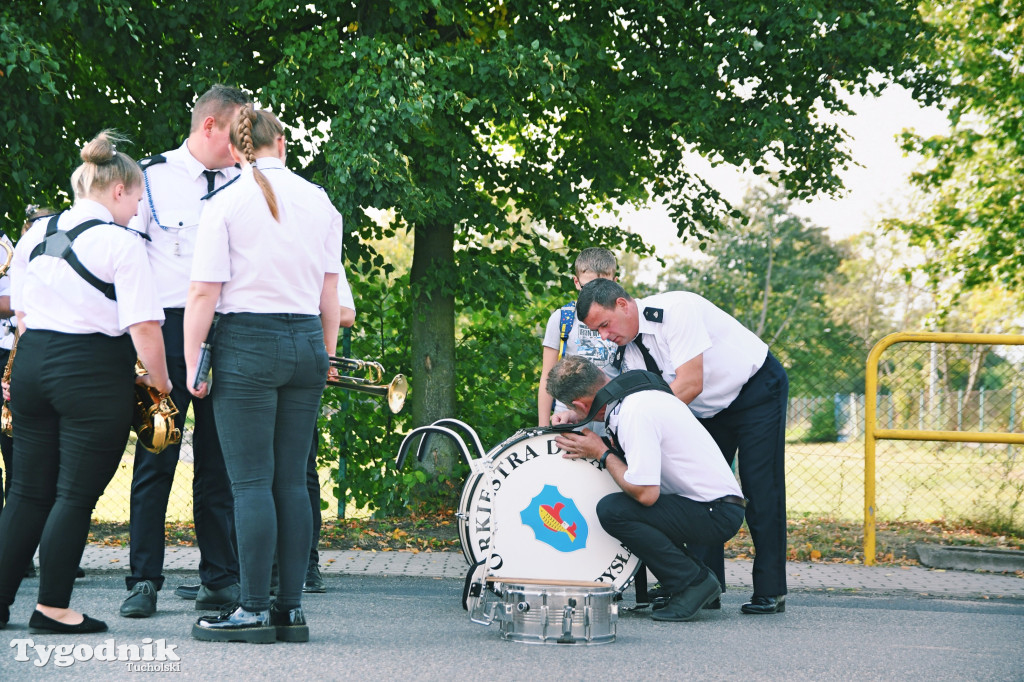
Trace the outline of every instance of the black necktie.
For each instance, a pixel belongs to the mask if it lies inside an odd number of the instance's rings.
[[[215,187],[215,179],[218,175],[218,171],[210,170],[204,170],[203,173],[207,180],[207,194],[213,191]]]
[[[639,335],[633,340],[637,347],[640,351],[643,357],[647,370],[654,373],[661,375],[661,371],[656,362],[642,340],[642,335]]]

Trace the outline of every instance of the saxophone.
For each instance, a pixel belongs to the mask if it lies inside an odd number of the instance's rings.
[[[8,401],[3,401],[2,409],[0,407],[0,430],[5,435],[11,438],[13,431],[13,416]],[[16,326],[13,331],[15,338],[7,362],[2,375],[2,382],[9,385],[11,380],[12,367],[20,336]]]
[[[141,384],[135,384],[136,402],[133,417],[132,427],[137,435],[138,442],[146,449],[155,453],[159,453],[169,446],[179,443],[181,439],[181,431],[174,425],[174,416],[178,414],[178,410],[168,394],[161,393],[153,387]],[[137,376],[142,376],[148,373],[141,361],[137,359],[135,371]]]

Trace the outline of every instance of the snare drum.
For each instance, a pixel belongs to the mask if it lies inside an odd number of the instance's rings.
[[[583,581],[606,584],[619,593],[628,586],[641,563],[635,555],[603,530],[596,516],[596,503],[605,495],[621,491],[613,479],[592,460],[567,460],[555,441],[558,433],[534,429],[518,432],[488,453],[484,467],[467,480],[460,503],[460,537],[467,560],[472,564],[484,561],[489,575],[498,581],[514,578],[540,580],[547,584],[563,581]]]
[[[569,581],[557,582],[512,578],[502,581],[500,602],[478,602],[471,617],[476,622],[488,624],[494,620],[498,620],[502,638],[526,643],[591,645],[614,642],[618,608],[614,602],[615,591],[610,585],[602,583]],[[495,578],[488,578],[487,582],[495,582]]]

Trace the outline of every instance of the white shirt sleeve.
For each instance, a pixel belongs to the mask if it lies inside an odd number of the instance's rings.
[[[629,405],[624,405],[618,416],[617,431],[620,446],[627,455],[627,469],[623,479],[634,485],[661,485],[662,448],[661,443],[662,433],[658,420],[649,418],[643,410],[631,409]]]
[[[190,277],[191,281],[206,282],[228,282],[231,278],[231,265],[226,215],[227,202],[217,201],[218,197],[213,197],[204,209],[200,219]]]
[[[144,241],[139,237],[126,234],[125,244],[115,256],[114,284],[117,295],[117,307],[118,323],[122,329],[127,330],[133,324],[149,321],[163,321],[164,317]]]
[[[680,297],[665,312],[665,322],[658,336],[659,345],[669,353],[670,367],[661,369],[675,373],[675,369],[701,354],[712,347],[711,339],[700,311],[693,303]]]

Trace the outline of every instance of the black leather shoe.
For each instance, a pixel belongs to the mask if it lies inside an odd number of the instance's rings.
[[[185,600],[195,600],[202,585],[200,584],[193,585],[182,585],[175,588],[174,594]]]
[[[107,631],[107,625],[102,621],[97,620],[83,614],[83,621],[79,624],[69,625],[50,618],[35,610],[30,618],[29,625],[29,632],[33,634],[79,634],[103,632]]]
[[[773,614],[785,612],[785,595],[765,597],[754,595],[750,602],[746,603],[741,606],[741,612],[745,614]]]
[[[9,621],[9,606],[5,605],[0,605],[0,629],[4,629]]]
[[[204,585],[200,586],[195,599],[195,610],[206,611],[217,611],[238,605],[241,599],[240,586],[236,583],[217,590],[213,590]]]
[[[702,608],[720,598],[721,592],[721,587],[716,577],[709,573],[705,579],[672,596],[664,607],[652,613],[652,620],[677,622],[693,620]]]
[[[156,612],[157,600],[157,592],[154,582],[147,580],[141,580],[133,586],[128,597],[123,602],[120,608],[120,615],[129,618],[144,618],[152,616]]]
[[[278,609],[276,602],[270,607],[270,620],[276,631],[276,637],[278,641],[295,642],[309,642],[309,630],[301,607],[289,609]]]
[[[206,616],[199,618],[192,628],[192,636],[196,639],[204,641],[262,643],[274,643],[277,639],[276,628],[270,623],[270,610],[251,612],[239,606],[232,611],[225,611],[215,616]]]
[[[84,578],[86,574],[85,573],[84,569],[82,567],[78,567],[76,571],[76,578]]]
[[[659,610],[663,608],[668,604],[670,597],[660,597],[653,600],[651,604],[653,611]],[[704,610],[721,610],[721,599],[719,598],[701,607]]]
[[[326,588],[325,583],[320,573],[319,566],[315,563],[310,562],[302,589],[303,593],[326,593]]]

